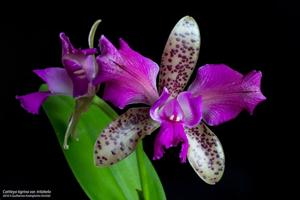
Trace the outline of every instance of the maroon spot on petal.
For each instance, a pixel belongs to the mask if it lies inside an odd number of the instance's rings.
[[[103,161],[104,160],[106,160],[108,159],[104,156],[102,156]]]

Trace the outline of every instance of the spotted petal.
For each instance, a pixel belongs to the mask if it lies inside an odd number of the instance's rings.
[[[200,45],[200,32],[197,24],[195,20],[190,16],[186,16],[181,19],[175,26],[171,33],[167,42],[162,56],[160,73],[159,76],[159,91],[163,91],[163,87],[167,87],[173,97],[177,96],[185,87],[193,71],[197,61],[199,53]]]
[[[136,103],[143,103],[151,106],[158,97],[156,86],[156,79],[159,68],[157,64],[151,60],[132,50],[124,40],[120,39],[120,49],[116,49],[112,43],[106,38],[103,35],[100,39],[100,44],[101,54],[96,58],[99,65],[99,72],[94,82],[96,84],[105,82],[105,88],[103,98],[106,100],[111,102],[120,108],[124,108],[126,105]]]
[[[153,131],[159,127],[159,124],[153,121],[149,116],[149,108],[131,108],[125,113],[121,115],[118,119],[114,121],[105,129],[102,132],[98,138],[95,145],[94,159],[97,166],[108,166],[113,164],[123,159],[132,153],[136,147],[138,141],[147,135],[151,134]]]
[[[186,128],[185,131],[187,133],[188,143],[189,141],[188,159],[192,167],[202,180],[209,184],[214,184],[220,180],[223,174],[225,166],[225,159],[223,150],[220,142],[216,135],[207,127],[202,123],[196,127],[192,128]]]
[[[266,99],[260,89],[260,83],[262,75],[261,72],[253,71],[244,76],[238,72],[223,64],[207,64],[200,68],[197,73],[196,79],[192,83],[188,89],[195,96],[201,96],[202,98],[203,119],[210,125],[217,125],[227,121],[236,117],[243,109],[247,109],[251,113],[252,113],[257,104]]]

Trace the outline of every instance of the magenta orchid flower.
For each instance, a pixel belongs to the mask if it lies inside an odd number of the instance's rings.
[[[159,159],[163,156],[165,149],[181,144],[180,161],[185,162],[187,158],[197,174],[208,184],[214,184],[220,180],[224,171],[225,161],[223,150],[218,138],[204,123],[214,126],[235,118],[244,108],[252,113],[257,104],[265,99],[260,89],[261,72],[253,71],[244,76],[238,72],[223,64],[208,64],[199,68],[195,79],[185,92],[184,90],[197,62],[200,46],[200,33],[197,24],[193,18],[188,16],[181,19],[176,25],[172,31],[167,42],[163,53],[159,75],[159,90],[156,89],[156,80],[158,72],[158,65],[134,51],[121,39],[120,44],[120,49],[116,49],[104,36],[100,40],[101,55],[97,57],[100,74],[95,78],[96,83],[105,83],[104,98],[120,108],[124,108],[127,104],[141,103],[151,106],[151,108],[144,107],[140,108],[131,108],[108,126],[100,135],[95,144],[95,161],[97,166],[109,166],[123,159],[133,152],[139,140],[150,134],[160,126],[160,130],[156,137],[154,147],[154,159]]]
[[[64,33],[60,33],[60,38],[62,45],[62,61],[64,68],[56,67],[49,67],[51,68],[33,70],[33,72],[41,78],[48,86],[48,91],[40,91],[21,96],[15,97],[20,101],[23,108],[27,111],[33,114],[38,114],[40,106],[42,105],[49,96],[58,95],[65,95],[74,97],[76,102],[75,110],[70,120],[70,122],[65,135],[64,148],[68,149],[67,140],[70,134],[75,134],[75,127],[79,118],[80,113],[86,109],[96,92],[98,85],[93,84],[93,81],[96,76],[98,68],[94,55],[98,51],[94,48],[82,49],[76,49],[72,44],[69,39]]]

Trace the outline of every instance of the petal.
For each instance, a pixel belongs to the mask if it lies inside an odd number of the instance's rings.
[[[67,36],[66,37],[65,33],[60,33],[59,37],[60,37],[62,45],[62,56],[69,54],[76,53],[77,50],[74,47]]]
[[[68,36],[65,35],[65,33],[60,33],[59,38],[60,36],[62,47],[62,56],[70,55],[75,54],[81,54],[85,56],[92,55],[96,54],[97,53],[97,49],[95,48],[80,49],[76,49],[72,44]]]
[[[184,133],[183,123],[173,122],[167,121],[163,121],[161,125],[160,131],[156,137],[154,145],[154,154],[153,159],[156,160],[162,158],[164,153],[164,149],[167,149],[173,146],[177,146],[180,142],[182,143],[180,155],[180,159],[183,164],[186,160],[186,158],[188,150],[188,141],[185,132]]]
[[[71,78],[75,77],[76,78],[80,77],[80,79],[84,79],[90,82],[92,82],[96,75],[96,73],[98,70],[98,66],[93,55],[85,56],[82,54],[81,53],[77,54],[67,55],[62,58],[62,62],[68,73]],[[65,61],[73,63],[74,64],[65,63]]]
[[[199,124],[201,120],[202,116],[201,103],[201,96],[195,97],[192,96],[191,92],[183,92],[179,94],[177,98],[179,104],[183,112],[184,116],[184,124],[189,127],[193,127]]]
[[[172,95],[172,96],[176,97],[185,87],[193,71],[197,61],[199,53],[200,45],[200,34],[198,26],[196,22],[192,17],[186,16],[179,21],[175,26],[170,35],[165,47],[162,57],[160,73],[159,78],[159,91],[162,91],[163,87],[167,87]]]
[[[120,108],[124,108],[126,105],[136,103],[144,103],[150,105],[158,98],[158,95],[156,87],[156,79],[159,69],[158,65],[149,59],[132,50],[124,40],[120,40],[120,48],[118,51],[103,35],[100,39],[100,43],[101,55],[96,58],[99,66],[99,72],[93,84],[98,84],[102,82],[106,83],[106,88],[104,94],[104,98]],[[114,96],[117,94],[123,94],[124,92],[123,98],[119,99]]]
[[[243,86],[244,90],[248,91],[247,95],[246,93],[245,96],[244,100],[245,102],[245,106],[248,112],[252,114],[254,110],[257,105],[258,104],[264,100],[266,100],[266,98],[262,93],[260,88],[261,82],[262,74],[259,70],[258,72],[254,70],[253,71],[249,73],[244,77],[243,82]]]
[[[62,45],[62,62],[65,68],[73,83],[74,88],[73,91],[73,95],[76,97],[85,95],[88,91],[88,84],[93,81],[95,77],[98,70],[98,67],[93,54],[97,53],[97,50],[93,48],[85,49],[76,49],[72,44],[67,36],[61,32],[60,37]]]
[[[150,104],[148,99],[142,93],[138,94],[134,88],[130,85],[124,84],[124,82],[120,81],[109,81],[107,82],[104,90],[103,99],[112,103],[121,109],[124,109],[125,106],[132,103],[143,103]]]
[[[188,159],[192,167],[202,180],[209,184],[214,184],[220,180],[223,174],[225,166],[225,159],[223,150],[220,142],[216,135],[202,123],[198,126],[193,128],[189,128],[185,129],[187,136],[189,144]]]
[[[257,104],[266,99],[261,92],[260,88],[261,72],[253,71],[248,74],[249,75],[244,76],[238,72],[223,64],[208,64],[198,69],[196,78],[188,89],[194,96],[201,96],[202,98],[203,119],[210,125],[217,125],[234,118],[245,108],[252,113]]]
[[[155,139],[154,146],[154,154],[153,159],[156,160],[157,160],[163,157],[165,148],[167,149],[173,146],[175,146],[179,143],[174,143],[173,141],[174,136],[173,132],[174,132],[172,124],[167,122],[166,123],[162,123],[158,134],[157,135]]]
[[[170,96],[170,94],[168,90],[166,89],[168,88],[164,88],[164,89],[161,95],[158,100],[154,103],[150,110],[150,115],[152,119],[159,122],[161,121],[160,116],[161,109],[165,104],[169,98]]]
[[[202,91],[208,92],[212,89],[216,89],[223,88],[225,84],[226,88],[227,87],[232,85],[237,82],[238,83],[242,80],[243,76],[243,75],[227,66],[224,64],[206,64],[198,69],[196,78],[191,84],[188,89],[190,91],[194,94],[199,94],[205,93]]]
[[[77,62],[74,60],[64,59],[63,62],[64,66],[66,69],[73,83],[74,88],[73,89],[73,95],[74,97],[83,96],[87,94],[88,93],[88,89],[89,81],[87,78],[86,73],[83,69],[82,71],[82,66]]]
[[[61,68],[51,67],[52,68],[40,69],[39,69],[32,71],[36,74],[43,80],[47,83],[49,91],[52,93],[61,94],[72,96],[73,85],[72,82],[65,69]]]
[[[163,108],[161,109],[160,118],[163,120],[169,120],[178,122],[183,120],[184,115],[182,110],[177,100],[178,99],[171,99],[171,100],[167,102]]]
[[[50,94],[50,92],[35,92],[26,95],[20,96],[16,96],[16,99],[20,101],[21,105],[26,111],[31,113],[33,114],[37,114],[39,113],[39,109],[40,107]]]
[[[189,92],[184,92],[180,94],[177,98],[170,99],[170,94],[165,87],[161,96],[153,105],[150,110],[150,115],[153,120],[160,122],[167,120],[177,122],[184,122],[188,126],[195,126],[200,122],[201,118],[201,97],[192,97],[192,94]]]
[[[93,81],[96,76],[96,75],[98,71],[98,64],[96,62],[95,56],[93,55],[87,55],[89,56],[85,56],[82,60],[80,60],[82,67],[86,73],[87,79],[91,82]],[[84,51],[90,51],[90,49],[84,49],[86,50],[81,50]]]
[[[108,166],[113,164],[123,159],[132,153],[136,147],[138,141],[147,135],[151,134],[153,131],[159,127],[159,124],[153,121],[149,116],[149,108],[132,108],[125,113],[121,115],[118,119],[114,121],[105,129],[102,132],[98,138],[95,145],[94,159],[97,166]]]

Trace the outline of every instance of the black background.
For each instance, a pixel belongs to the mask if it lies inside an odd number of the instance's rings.
[[[1,33],[1,92],[0,189],[51,189],[53,199],[83,199],[87,198],[72,174],[64,158],[50,124],[44,112],[37,116],[26,113],[15,99],[15,95],[22,95],[36,90],[42,82],[30,71],[37,68],[44,68],[50,66],[61,66],[60,59],[61,50],[58,34],[63,31],[69,36],[76,47],[87,47],[87,38],[90,27],[99,17],[103,20],[97,32],[96,39],[103,33],[116,44],[118,37],[122,37],[137,51],[159,63],[161,54],[171,29],[180,18],[186,15],[192,15],[200,26],[202,41],[198,66],[208,63],[225,63],[245,74],[254,68],[263,72],[262,90],[268,100],[257,106],[253,116],[243,112],[234,120],[212,129],[223,143],[226,159],[226,169],[222,180],[215,186],[206,185],[193,171],[188,163],[183,165],[179,163],[178,149],[171,149],[161,161],[152,161],[161,179],[168,199],[253,199],[283,195],[287,198],[293,191],[293,179],[296,180],[297,166],[292,155],[297,150],[293,143],[296,139],[296,131],[292,131],[295,125],[292,115],[287,112],[296,113],[293,98],[298,91],[292,87],[297,83],[297,64],[294,60],[299,52],[299,9],[296,4],[286,1],[258,2],[252,1],[248,3],[206,1],[192,2],[188,1],[168,3],[164,5],[145,2],[122,4],[115,2],[110,4],[100,1],[50,5],[13,5],[3,9],[1,20],[2,24]],[[154,134],[143,141],[147,153],[151,158]]]

